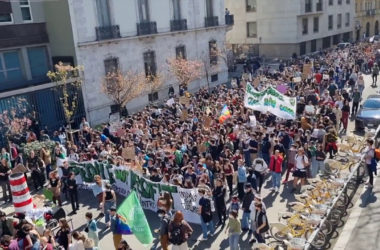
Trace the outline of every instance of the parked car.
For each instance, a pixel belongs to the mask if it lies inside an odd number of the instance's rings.
[[[341,43],[340,42],[337,46],[339,49],[343,49],[348,47],[352,44],[345,42]]]
[[[356,116],[355,123],[355,129],[356,131],[360,131],[366,128],[375,129],[380,125],[380,95],[370,95],[360,108]]]

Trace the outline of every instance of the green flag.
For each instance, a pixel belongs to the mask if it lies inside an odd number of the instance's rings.
[[[132,191],[128,196],[123,202],[117,210],[117,214],[125,219],[127,224],[128,224],[133,233],[139,241],[143,244],[148,244],[152,243],[153,239],[152,233],[143,210],[140,203],[135,191]]]

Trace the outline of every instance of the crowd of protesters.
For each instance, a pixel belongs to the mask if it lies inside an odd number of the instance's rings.
[[[271,114],[265,114],[244,108],[245,81],[253,81],[252,74],[248,73],[246,79],[239,79],[229,88],[223,86],[210,90],[204,88],[190,96],[182,87],[178,94],[189,97],[188,104],[181,104],[177,98],[161,106],[148,106],[142,111],[122,119],[119,125],[105,124],[101,132],[91,128],[84,117],[80,124],[79,131],[72,141],[68,139],[64,130],[55,131],[50,138],[45,130],[36,129],[35,123],[25,136],[28,142],[36,140],[52,140],[56,142],[53,152],[44,147],[38,152],[31,151],[28,155],[22,155],[16,142],[1,150],[0,179],[4,202],[11,201],[8,177],[14,168],[21,165],[30,173],[34,188],[38,190],[47,185],[52,190],[54,203],[61,207],[63,195],[72,205],[73,213],[80,209],[75,178],[69,167],[68,161],[84,162],[108,160],[115,165],[128,167],[154,182],[158,182],[180,186],[184,188],[198,188],[201,198],[199,202],[199,212],[204,240],[212,239],[216,227],[221,226],[228,230],[231,249],[238,249],[240,231],[248,231],[253,236],[251,241],[265,242],[264,234],[269,228],[265,205],[262,200],[263,183],[269,178],[272,192],[279,193],[282,185],[291,185],[291,192],[299,192],[301,186],[323,170],[326,157],[333,158],[337,151],[337,142],[339,135],[347,133],[349,117],[356,114],[365,87],[363,74],[371,73],[375,86],[379,69],[374,57],[375,46],[370,44],[358,44],[342,49],[323,51],[310,57],[294,58],[290,64],[281,64],[278,70],[263,67],[256,72],[255,77],[261,79],[256,90],[261,90],[269,86],[286,85],[286,95],[297,98],[297,120],[282,120]],[[15,232],[3,230],[2,240],[20,246],[12,249],[41,249],[28,247],[38,241],[42,249],[49,249],[48,245],[61,245],[67,250],[73,238],[82,245],[88,240],[84,233],[73,232],[63,219],[60,223],[62,231],[57,235],[40,235],[33,241],[34,230],[32,225],[20,221]],[[181,211],[172,211],[172,201],[168,192],[161,197],[158,204],[161,221],[160,236],[161,246],[165,250],[171,242],[173,249],[187,249],[187,242],[193,230],[184,219]],[[117,218],[115,214],[116,196],[110,185],[96,176],[93,191],[105,216],[106,224],[112,229]],[[96,223],[91,214],[85,214],[88,221],[87,232],[94,245],[98,244]],[[219,112],[225,104],[233,115],[223,123],[218,122]],[[134,159],[122,159],[122,149],[133,145],[136,155]],[[302,74],[303,65],[312,63],[312,73],[306,76]],[[118,247],[122,237],[114,234],[115,249],[127,249]],[[214,226],[213,214],[215,208],[218,221]],[[256,118],[256,124],[252,123],[250,118],[253,114]],[[6,121],[3,114],[0,118],[3,125]],[[291,172],[294,181],[288,184]],[[3,236],[10,234],[13,238]],[[6,114],[7,120],[11,114]]]

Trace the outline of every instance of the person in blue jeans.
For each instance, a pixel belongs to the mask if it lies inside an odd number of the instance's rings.
[[[233,250],[238,250],[239,248],[239,240],[241,232],[241,226],[240,222],[237,217],[238,217],[238,213],[236,210],[232,210],[229,217],[229,221],[225,230],[226,233],[228,229],[229,235],[229,241],[230,249]]]
[[[111,184],[107,183],[105,186],[105,190],[103,193],[103,198],[102,203],[103,211],[102,211],[105,215],[105,222],[107,225],[108,228],[110,225],[110,215],[109,211],[111,207],[116,206],[116,195],[114,190],[112,190],[112,188]]]
[[[249,230],[250,228],[249,229],[250,222],[249,224],[250,216],[250,206],[255,196],[253,192],[252,185],[249,183],[247,183],[244,190],[245,192],[242,203],[243,216],[242,219],[242,230],[245,231]]]
[[[201,221],[201,225],[203,236],[202,240],[207,240],[208,234],[209,231],[211,238],[214,234],[215,229],[214,227],[213,218],[213,214],[211,210],[211,201],[209,198],[205,197],[205,190],[203,189],[199,189],[199,194],[201,197],[199,201],[199,212]]]

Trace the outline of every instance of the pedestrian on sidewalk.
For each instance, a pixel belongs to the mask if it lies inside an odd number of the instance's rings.
[[[105,190],[103,193],[103,199],[102,204],[103,212],[105,215],[105,222],[107,225],[108,228],[110,225],[109,220],[110,222],[110,216],[109,209],[114,206],[116,206],[116,194],[114,190],[112,190],[112,188],[111,184],[107,183],[105,186]]]
[[[93,215],[91,212],[87,212],[85,215],[87,222],[88,220],[87,225],[85,230],[88,234],[88,238],[92,239],[94,241],[94,245],[97,247],[98,247],[99,241],[98,232],[97,223],[95,219],[93,219]]]
[[[242,230],[244,231],[248,231],[250,228],[249,224],[250,216],[250,206],[255,196],[253,192],[252,187],[250,183],[247,183],[245,186],[245,194],[243,198],[242,205],[243,214],[242,219]]]
[[[293,174],[294,178],[293,183],[293,187],[292,192],[295,192],[297,189],[299,180],[301,181],[300,186],[300,188],[305,184],[307,175],[306,167],[309,166],[309,161],[307,156],[306,156],[303,148],[299,148],[298,151],[298,152],[295,157],[296,167],[295,165],[295,170]]]
[[[293,170],[295,167],[295,157],[297,153],[297,149],[295,144],[292,144],[288,152],[288,157],[286,173],[285,178],[282,183],[284,184],[288,182],[288,179],[290,174]]]
[[[367,167],[367,171],[369,176],[369,179],[367,183],[368,187],[373,187],[373,174],[376,170],[377,164],[376,165],[375,154],[375,150],[373,147],[374,142],[372,139],[368,139],[367,142],[367,146],[365,150],[365,156],[364,156]]]
[[[213,195],[217,212],[219,221],[218,221],[216,226],[221,225],[223,225],[224,227],[226,220],[226,204],[225,199],[226,193],[226,189],[221,179],[217,179],[216,182],[216,187],[213,192]]]
[[[184,219],[183,213],[181,211],[177,211],[174,216],[173,220],[170,222],[168,230],[169,240],[172,244],[172,250],[188,250],[188,244],[187,242],[193,232],[193,230],[191,227]]]
[[[229,219],[227,226],[225,230],[225,234],[226,233],[228,229],[229,235],[229,241],[230,249],[233,250],[238,250],[239,248],[239,240],[241,232],[241,224],[238,218],[238,212],[234,210],[230,212]]]
[[[379,73],[379,67],[377,63],[374,63],[374,65],[372,69],[372,78],[373,82],[372,85],[373,87],[377,87],[376,82],[377,84],[377,77]]]
[[[256,239],[258,243],[265,243],[265,239],[264,235],[269,229],[269,224],[268,219],[266,213],[263,209],[263,205],[260,203],[259,203],[255,205],[256,213],[256,229],[254,233]]]
[[[260,193],[261,191],[262,186],[264,182],[265,176],[269,170],[267,165],[265,161],[262,158],[258,158],[254,160],[253,163],[252,167],[253,167],[257,182],[257,192]]]
[[[49,178],[50,189],[53,195],[53,202],[56,206],[57,200],[60,207],[62,206],[61,195],[61,182],[58,175],[58,171],[56,170],[55,170],[51,172],[50,171]]]
[[[238,183],[237,187],[238,191],[238,195],[239,199],[242,199],[244,196],[244,186],[247,181],[247,170],[245,166],[244,161],[241,159],[239,159],[238,162],[238,173],[237,175],[238,179]]]
[[[71,213],[76,214],[76,210],[79,210],[78,193],[77,189],[77,185],[75,177],[75,175],[72,171],[71,173],[70,171],[69,178],[67,181],[67,187],[70,198],[71,203],[73,212]]]

